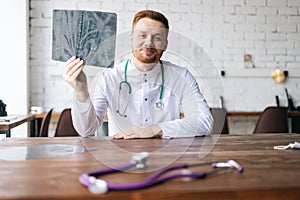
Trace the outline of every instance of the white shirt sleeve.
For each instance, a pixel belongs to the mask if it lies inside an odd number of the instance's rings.
[[[92,103],[90,99],[90,97],[89,96],[85,102],[80,102],[75,98],[74,98],[72,107],[71,112],[73,121],[73,125],[75,129],[80,135],[84,137],[87,136],[92,135],[96,132],[100,125],[100,122],[97,117]]]
[[[163,138],[189,137],[202,136],[210,134],[212,128],[213,120],[210,110],[205,99],[200,91],[197,83],[195,79],[189,71],[185,69],[181,73],[184,88],[180,90],[183,91],[182,98],[181,102],[184,115],[183,119],[177,119],[170,121],[164,122],[159,124],[163,132]],[[176,80],[177,82],[180,80]]]

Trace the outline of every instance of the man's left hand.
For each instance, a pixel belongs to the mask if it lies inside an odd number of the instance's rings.
[[[148,126],[134,126],[127,129],[116,134],[111,138],[116,139],[127,139],[144,138],[162,137],[162,132],[161,128],[157,125],[152,125]]]

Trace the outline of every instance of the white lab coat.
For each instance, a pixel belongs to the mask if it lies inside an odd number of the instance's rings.
[[[127,80],[131,87],[131,94],[129,94],[128,86],[123,83],[120,90],[120,82],[124,80],[125,61],[111,69],[106,69],[100,76],[95,88],[93,101],[89,97],[84,103],[78,102],[75,98],[72,107],[72,116],[75,129],[83,136],[94,134],[96,130],[100,127],[107,113],[108,121],[109,137],[123,130],[132,126],[145,126],[154,124],[158,124],[163,132],[163,138],[189,137],[200,136],[209,134],[212,127],[213,119],[206,101],[200,91],[197,82],[190,72],[185,68],[173,64],[169,62],[163,61],[164,73],[164,83],[162,99],[164,106],[164,110],[157,110],[153,105],[159,100],[160,92],[160,86],[162,83],[162,75],[161,64],[159,63],[151,70],[146,72],[142,72],[137,69],[131,60],[128,65],[127,74]],[[128,117],[121,117],[115,110],[119,110],[122,114],[126,114]],[[184,118],[179,117],[182,110],[184,114]]]

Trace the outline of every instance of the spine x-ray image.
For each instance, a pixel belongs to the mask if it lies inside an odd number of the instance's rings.
[[[53,10],[52,57],[53,60],[62,61],[66,61],[74,55],[84,60],[86,65],[91,65],[101,67],[112,67],[114,61],[115,49],[116,33],[117,15],[114,13],[95,11],[69,10]]]

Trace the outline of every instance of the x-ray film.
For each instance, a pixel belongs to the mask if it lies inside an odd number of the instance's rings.
[[[114,13],[95,11],[71,10],[53,10],[52,55],[53,60],[66,62],[70,58],[75,55],[80,58],[83,59],[86,65],[91,65],[101,67],[112,67],[114,62],[115,50],[117,15]]]

